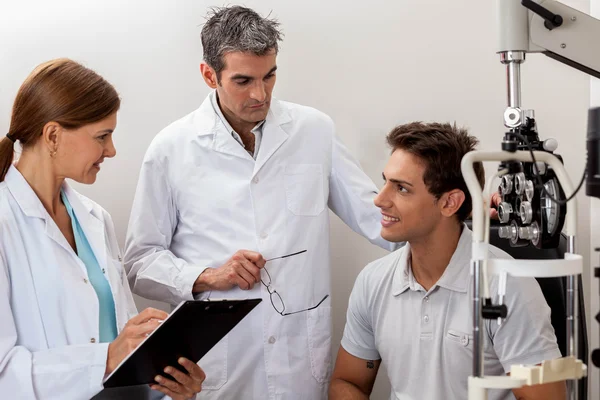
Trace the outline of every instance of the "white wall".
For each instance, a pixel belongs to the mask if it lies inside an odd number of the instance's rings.
[[[351,2],[343,0],[285,2],[273,0],[247,0],[246,5],[279,18],[286,34],[278,61],[277,97],[316,107],[330,114],[336,122],[339,134],[362,164],[366,172],[378,183],[387,154],[383,136],[396,124],[416,120],[454,121],[467,126],[480,138],[483,149],[498,149],[503,133],[502,114],[506,103],[504,70],[495,53],[494,2],[477,0],[419,0]],[[0,131],[8,129],[11,105],[19,85],[35,65],[50,58],[67,56],[82,62],[101,73],[117,87],[124,100],[115,139],[119,155],[113,160],[107,161],[96,185],[79,188],[106,208],[114,217],[119,238],[123,242],[140,164],[145,150],[155,134],[171,121],[196,108],[208,92],[198,72],[201,53],[199,36],[207,6],[222,4],[204,0],[89,1],[61,0],[12,2],[0,0]],[[577,181],[584,167],[586,114],[590,97],[589,78],[540,55],[531,55],[523,66],[523,105],[536,110],[541,136],[556,138],[570,175]],[[333,217],[332,232],[334,332],[334,343],[339,343],[344,324],[347,301],[355,276],[364,265],[385,252],[368,244]],[[578,247],[587,260],[589,252],[589,201],[580,195],[581,214]],[[380,375],[373,399],[385,399],[390,388],[385,377]],[[589,0],[574,0],[567,3],[584,11],[589,10]]]

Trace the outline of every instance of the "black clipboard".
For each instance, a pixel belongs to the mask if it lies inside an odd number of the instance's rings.
[[[164,375],[164,367],[171,366],[187,372],[177,361],[181,357],[185,357],[196,363],[243,319],[251,311],[260,303],[263,299],[248,299],[244,300],[201,300],[183,301],[176,307],[160,326],[156,329],[127,357],[120,364],[104,381],[104,388],[119,387],[155,383],[155,375]]]

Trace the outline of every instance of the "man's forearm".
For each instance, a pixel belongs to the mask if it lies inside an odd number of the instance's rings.
[[[333,379],[330,385],[329,392],[329,400],[368,400],[369,396],[361,391],[358,387],[351,383],[340,379]]]

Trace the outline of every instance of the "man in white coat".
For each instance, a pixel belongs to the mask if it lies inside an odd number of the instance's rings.
[[[236,6],[216,10],[202,30],[204,61],[201,67],[203,79],[213,90],[197,110],[168,126],[155,137],[144,158],[129,225],[125,257],[125,265],[133,292],[144,297],[176,305],[182,300],[196,298],[263,298],[262,304],[200,361],[207,375],[199,399],[300,399],[313,400],[326,398],[331,369],[330,256],[328,207],[350,227],[373,243],[392,250],[395,246],[380,238],[380,212],[372,202],[378,190],[336,136],[333,122],[328,116],[312,108],[277,100],[271,97],[276,78],[278,42],[281,38],[277,22],[263,18],[250,9]],[[265,261],[297,252],[294,256]]]

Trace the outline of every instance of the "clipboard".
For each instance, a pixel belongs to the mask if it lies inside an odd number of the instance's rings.
[[[105,388],[119,387],[155,383],[154,379],[156,375],[164,375],[164,368],[170,366],[187,373],[184,367],[176,361],[181,357],[185,357],[196,363],[258,305],[263,299],[234,300],[194,300],[181,302],[169,315],[160,326],[156,329],[131,353],[125,358],[105,380],[103,384]]]

